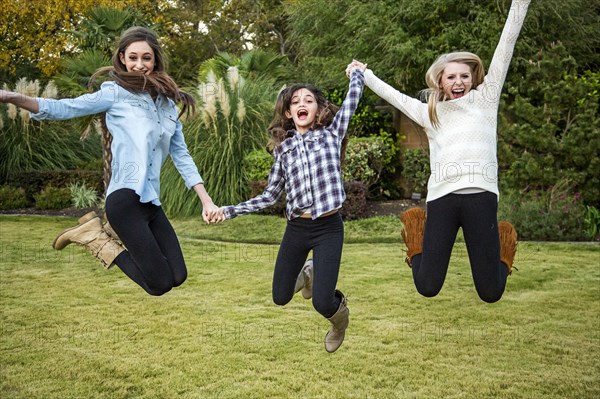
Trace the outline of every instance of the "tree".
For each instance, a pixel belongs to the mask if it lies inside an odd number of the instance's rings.
[[[502,182],[505,186],[519,189],[520,191],[549,190],[560,183],[568,185],[572,191],[580,193],[586,203],[596,205],[600,204],[600,129],[599,103],[600,99],[600,73],[588,71],[580,74],[575,71],[575,60],[567,56],[565,47],[558,43],[547,51],[536,54],[533,60],[521,60],[517,62],[516,68],[523,72],[517,84],[510,84],[503,96],[504,103],[499,125],[499,157]]]
[[[337,1],[323,0],[290,1],[285,8],[290,26],[290,38],[298,53],[298,63],[303,77],[311,77],[317,84],[332,87],[344,81],[343,70],[352,57],[365,62],[384,80],[396,86],[409,95],[413,95],[425,87],[424,75],[429,66],[440,54],[462,50],[477,53],[488,66],[511,4],[511,0],[380,0],[375,3],[358,0]],[[587,0],[547,0],[533,1],[515,52],[515,57],[529,56],[539,50],[547,48],[551,43],[560,40],[576,60],[581,70],[598,68],[600,60],[597,50],[600,43],[599,15],[600,3],[596,0],[591,6]]]
[[[19,76],[26,76],[30,78],[51,77],[59,70],[61,59],[77,50],[73,43],[74,37],[73,32],[77,31],[87,12],[98,5],[121,10],[130,7],[146,14],[156,14],[163,2],[157,2],[153,0],[131,0],[127,2],[116,0],[58,0],[50,2],[38,1],[28,1],[26,6],[19,0],[2,0],[1,14],[4,22],[0,26],[0,80],[7,82],[15,81]]]
[[[178,81],[194,82],[197,68],[204,61],[223,53],[239,56],[248,51],[257,48],[284,55],[288,55],[289,45],[287,38],[287,26],[282,0],[257,0],[253,1],[241,0],[211,0],[207,1],[189,0],[177,0],[172,2],[172,6],[161,16],[166,41],[171,57],[171,72]]]
[[[518,190],[530,189],[545,190],[562,180],[570,180],[574,189],[583,192],[585,201],[597,204],[599,200],[598,159],[598,73],[600,62],[600,2],[581,0],[547,0],[532,2],[521,34],[517,43],[505,86],[499,121],[499,160],[503,184]],[[290,26],[290,36],[298,53],[299,75],[326,87],[341,87],[345,84],[344,67],[353,57],[366,63],[384,80],[411,96],[417,96],[419,91],[426,87],[424,78],[427,68],[442,53],[461,50],[474,52],[481,57],[485,66],[489,65],[511,4],[510,0],[384,0],[377,2],[313,0],[309,1],[291,1],[286,9]]]

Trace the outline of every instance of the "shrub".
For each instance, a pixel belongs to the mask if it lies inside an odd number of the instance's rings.
[[[71,202],[74,207],[79,208],[86,208],[94,206],[98,202],[98,197],[97,192],[93,189],[89,188],[83,183],[74,183],[69,186],[70,193],[71,197]]]
[[[349,140],[346,151],[345,160],[342,170],[342,177],[344,181],[361,181],[369,189],[379,182],[380,177],[383,170],[386,165],[386,159],[389,163],[389,147],[381,137],[366,137],[364,138],[353,138]]]
[[[25,190],[21,188],[6,186],[0,186],[0,209],[6,210],[7,209],[15,209],[27,207],[29,203],[26,196]]]
[[[549,191],[543,192],[524,193],[514,192],[502,197],[499,204],[499,220],[507,220],[513,223],[517,230],[520,240],[547,241],[585,241],[590,239],[584,228],[584,221],[586,210],[583,200],[579,193],[575,193],[564,190],[564,185],[558,184]]]
[[[587,238],[591,240],[598,241],[600,240],[600,212],[597,207],[590,206],[586,206],[584,221],[584,231]]]
[[[7,183],[12,186],[24,188],[29,201],[33,200],[35,194],[40,192],[46,186],[50,186],[63,188],[67,188],[72,184],[80,182],[90,189],[94,189],[97,193],[103,193],[104,191],[101,168],[96,170],[72,170],[50,171],[31,171],[11,173],[8,178]]]
[[[69,207],[71,204],[71,194],[69,188],[59,188],[51,186],[46,186],[42,191],[34,195],[36,208],[41,209],[61,209]]]
[[[404,153],[402,165],[403,169],[403,175],[412,187],[412,191],[425,194],[430,173],[429,156],[423,149],[407,149]]]
[[[366,215],[367,205],[367,187],[362,181],[349,181],[344,183],[344,189],[346,193],[346,199],[340,212],[344,220],[354,220],[362,218]]]
[[[244,157],[243,167],[246,179],[248,182],[264,180],[268,180],[269,173],[273,163],[273,156],[263,149],[258,149],[250,152]]]

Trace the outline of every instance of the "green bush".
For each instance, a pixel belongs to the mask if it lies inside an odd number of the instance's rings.
[[[345,160],[342,170],[342,177],[344,181],[362,181],[369,191],[379,180],[386,165],[386,161],[389,162],[389,147],[381,137],[365,137],[363,138],[353,138],[349,140],[346,151]]]
[[[581,193],[587,205],[599,207],[600,203],[600,136],[600,115],[598,106],[600,99],[600,72],[573,73],[573,58],[566,55],[568,51],[562,44],[556,43],[547,51],[540,51],[531,59],[524,58],[516,59],[514,67],[520,77],[513,85],[508,84],[503,97],[506,105],[501,107],[498,129],[498,149],[499,169],[505,186],[517,189],[548,190],[559,180],[571,180],[573,190]]]
[[[428,154],[422,149],[408,149],[403,153],[402,171],[403,175],[412,187],[412,191],[424,194],[426,193],[427,184],[430,174],[430,167]]]
[[[273,163],[273,156],[268,153],[265,149],[258,149],[250,152],[244,157],[243,167],[247,182],[267,180]]]
[[[600,212],[598,208],[591,206],[586,206],[584,221],[584,232],[588,239],[596,241],[600,241]]]
[[[98,193],[103,193],[104,191],[101,168],[96,170],[70,170],[48,171],[28,171],[11,173],[7,179],[7,183],[12,186],[24,188],[29,201],[33,201],[34,195],[39,192],[46,186],[50,186],[63,188],[67,188],[72,184],[80,182]]]
[[[71,191],[67,188],[59,188],[51,186],[46,186],[42,191],[34,195],[36,208],[41,209],[61,209],[66,208],[71,206]]]
[[[71,202],[74,207],[79,208],[86,208],[94,206],[98,201],[98,197],[97,193],[94,189],[86,187],[85,183],[74,183],[69,186],[70,193],[71,197]]]
[[[23,188],[20,188],[8,186],[0,186],[0,209],[4,210],[11,209],[25,208],[29,205],[29,201],[27,199],[25,191]]]
[[[368,192],[367,187],[362,181],[346,181],[344,184],[344,189],[346,193],[346,199],[340,211],[344,220],[355,220],[365,217],[367,208],[367,194]]]
[[[564,190],[564,186],[558,184],[549,191],[528,193],[512,192],[501,197],[499,205],[498,220],[507,220],[514,224],[520,240],[535,241],[586,241],[592,239],[586,231],[584,223],[586,212],[586,207],[580,194]]]

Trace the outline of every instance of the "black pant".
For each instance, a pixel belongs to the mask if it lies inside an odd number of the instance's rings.
[[[344,235],[344,226],[339,212],[332,215],[314,219],[296,218],[288,222],[279,250],[274,271],[272,292],[274,302],[278,305],[285,305],[293,298],[296,279],[306,260],[310,250],[313,250],[313,269],[314,275],[312,300],[314,308],[322,315],[327,318],[333,316],[340,306],[340,299],[335,294],[335,292],[340,266]]]
[[[423,254],[412,257],[412,271],[415,285],[419,293],[428,297],[436,296],[440,291],[445,279],[452,250],[458,230],[462,227],[476,290],[482,300],[490,303],[498,301],[504,292],[508,273],[508,267],[500,262],[500,248],[497,218],[497,196],[489,191],[475,194],[451,194],[427,203],[427,216],[423,244]]]
[[[176,234],[161,207],[148,203],[141,203],[140,198],[133,190],[121,189],[110,194],[106,200],[106,216],[111,225],[127,249],[116,258],[115,262],[122,271],[150,295],[161,295],[184,282],[187,276],[187,271],[183,256]]]

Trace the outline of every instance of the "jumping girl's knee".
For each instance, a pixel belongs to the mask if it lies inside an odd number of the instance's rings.
[[[174,280],[173,287],[177,287],[181,285],[186,281],[187,277],[187,271],[184,271],[183,273],[179,275],[174,277]]]
[[[433,297],[437,295],[438,295],[441,290],[442,287],[440,286],[429,284],[415,284],[416,288],[419,293],[420,294],[426,297]]]
[[[493,292],[495,293],[478,293],[480,299],[487,303],[494,303],[500,300],[503,294],[503,292],[497,293]]]
[[[175,286],[173,279],[164,280],[148,282],[147,284],[148,288],[146,290],[150,295],[155,296],[161,296],[168,292]]]
[[[290,302],[293,296],[294,295],[285,295],[273,293],[273,301],[276,305],[283,306]]]

